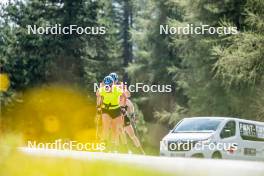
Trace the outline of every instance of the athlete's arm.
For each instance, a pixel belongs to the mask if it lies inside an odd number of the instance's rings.
[[[101,107],[103,97],[99,95],[98,97],[97,95],[97,108]]]
[[[99,89],[96,93],[96,105],[97,111],[101,111],[101,107],[103,100],[103,96],[101,96],[100,91],[100,87]]]
[[[132,95],[131,94],[128,89],[126,83],[124,86],[124,92],[126,97],[128,98]]]
[[[123,92],[120,97],[120,101],[123,102],[122,105],[122,106],[126,105],[126,102],[127,98],[125,93]]]

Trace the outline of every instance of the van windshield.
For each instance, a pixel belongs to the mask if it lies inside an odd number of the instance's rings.
[[[216,131],[217,128],[222,121],[222,119],[194,119],[192,118],[188,119],[189,118],[185,119],[179,124],[177,126],[173,131],[174,133],[181,132],[207,132]]]

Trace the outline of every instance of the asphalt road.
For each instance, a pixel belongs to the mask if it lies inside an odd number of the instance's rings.
[[[18,149],[26,154],[38,156],[64,157],[82,160],[99,160],[115,162],[131,164],[141,167],[162,171],[166,173],[172,173],[176,175],[193,176],[264,176],[264,162],[241,161],[233,160],[219,160],[205,159],[183,158],[173,158],[154,156],[149,156],[129,154],[98,153],[94,152],[73,151],[59,150],[53,150],[25,148],[22,147]]]

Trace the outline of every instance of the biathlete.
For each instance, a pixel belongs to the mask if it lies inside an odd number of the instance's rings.
[[[131,139],[136,147],[139,148],[142,153],[145,154],[145,153],[138,138],[135,134],[135,132],[132,123],[135,122],[135,118],[134,107],[133,103],[130,101],[129,96],[130,98],[130,93],[127,88],[123,83],[118,81],[118,76],[116,73],[112,73],[108,75],[113,78],[115,84],[122,88],[123,91],[126,97],[126,99],[120,99],[121,113],[122,111],[123,119],[123,125],[124,127],[123,134],[121,134],[121,137],[123,137],[123,142],[127,145],[126,135],[125,133],[129,134],[128,135]]]
[[[143,153],[141,154],[145,154],[145,153],[140,142],[138,138],[135,134],[135,131],[133,127],[134,127],[136,119],[134,108],[134,106],[130,99],[126,99],[126,104],[125,106],[121,106],[121,110],[123,115],[124,125],[124,132],[128,134],[128,135],[131,139],[136,147]],[[134,123],[133,125],[131,124]]]
[[[115,85],[114,86],[114,81],[111,76],[106,76],[103,81],[104,85],[104,86],[100,87],[97,94],[97,111],[102,113],[102,133],[101,137],[104,141],[108,142],[110,132],[112,132],[112,140],[111,140],[116,150],[119,144],[119,135],[124,132],[123,131],[123,120],[120,106],[119,101],[123,99],[123,102],[126,97],[122,90]]]

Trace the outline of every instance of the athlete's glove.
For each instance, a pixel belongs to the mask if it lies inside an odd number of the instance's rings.
[[[122,105],[121,110],[121,112],[124,116],[127,112],[126,107],[123,107]]]

